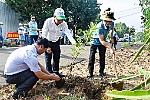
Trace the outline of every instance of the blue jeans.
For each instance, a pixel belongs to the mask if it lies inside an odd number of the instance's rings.
[[[29,36],[26,32],[25,37],[25,39],[24,44],[27,45],[28,45],[28,40],[29,42],[28,36]]]
[[[30,35],[30,45],[34,44],[34,42],[36,42],[38,38],[38,35]]]
[[[2,48],[4,45],[4,39],[2,35],[0,35],[0,39],[2,42]]]
[[[30,69],[29,69],[27,70],[26,70],[22,72],[12,75],[6,75],[6,82],[12,84],[16,84],[16,89],[13,95],[14,96],[17,98],[19,95],[24,96],[26,96],[29,91],[31,90],[38,80],[38,77],[33,73],[35,72],[30,71]]]

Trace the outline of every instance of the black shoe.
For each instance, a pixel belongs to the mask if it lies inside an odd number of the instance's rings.
[[[104,78],[107,76],[103,73],[100,73],[100,76]]]
[[[89,78],[93,77],[93,75],[89,73],[87,76],[87,78]]]
[[[16,100],[20,99],[21,98],[28,98],[33,96],[31,95],[26,93],[24,94],[19,94],[15,92],[14,92],[12,96],[13,99]]]
[[[12,96],[12,97],[14,100],[18,100],[19,98],[26,97],[24,96],[19,94],[18,95],[15,91]]]
[[[65,75],[58,73],[60,72],[55,72],[55,74],[56,74],[60,77],[65,77]]]

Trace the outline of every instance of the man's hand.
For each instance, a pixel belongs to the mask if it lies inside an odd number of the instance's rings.
[[[37,31],[42,31],[42,29],[37,29]]]
[[[45,51],[49,54],[51,54],[52,50],[51,52],[51,48],[49,48]]]
[[[57,74],[53,73],[52,72],[53,78],[55,81],[59,81],[61,79]]]

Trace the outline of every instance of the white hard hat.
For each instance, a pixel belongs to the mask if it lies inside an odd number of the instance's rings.
[[[54,13],[54,17],[55,15],[58,20],[65,19],[66,19],[64,14],[64,10],[61,8],[57,8]]]

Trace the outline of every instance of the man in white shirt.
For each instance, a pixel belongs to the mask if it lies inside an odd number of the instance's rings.
[[[26,46],[21,48],[17,49],[11,53],[7,60],[6,65],[5,63],[4,75],[6,75],[6,82],[12,84],[16,84],[16,89],[12,96],[14,99],[18,99],[20,96],[25,97],[26,97],[27,94],[32,88],[36,83],[39,79],[47,80],[51,80],[52,79],[56,81],[56,83],[62,80],[59,76],[54,73],[52,74],[47,71],[44,66],[41,65],[38,61],[38,60],[37,56],[43,54],[47,49],[49,45],[48,40],[44,38],[45,39],[39,38],[36,42],[35,44]],[[62,85],[65,83],[63,82],[61,85]],[[49,53],[51,52],[46,51]]]
[[[49,51],[51,48],[52,53],[50,54],[49,55],[46,51],[45,53],[46,67],[49,72],[52,73],[54,72],[55,73],[61,77],[65,76],[59,73],[59,68],[60,52],[60,39],[63,31],[66,34],[72,44],[75,44],[75,41],[71,35],[69,31],[67,23],[64,20],[66,19],[64,14],[64,10],[61,8],[57,8],[54,13],[54,16],[50,18],[46,19],[46,20],[43,26],[42,31],[42,37],[47,38],[50,44],[50,46]],[[51,66],[51,62],[52,56],[53,54],[53,63]]]

